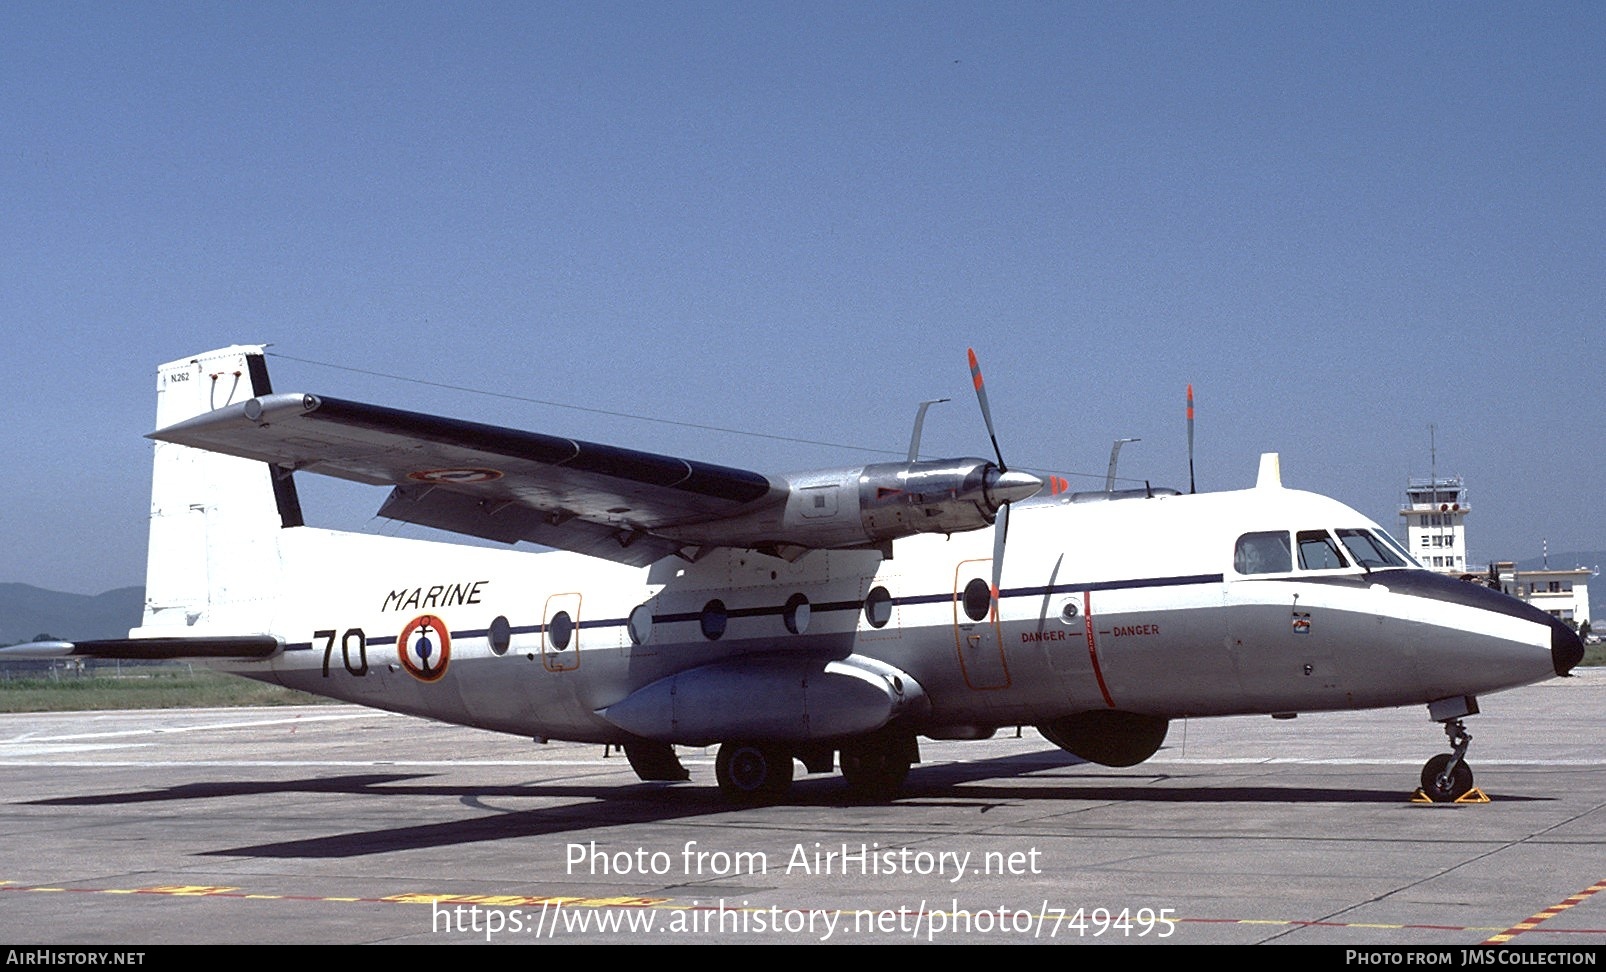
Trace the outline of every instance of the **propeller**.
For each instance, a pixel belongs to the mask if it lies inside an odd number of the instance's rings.
[[[1008,526],[1008,508],[1014,500],[1027,498],[1040,490],[1044,484],[1041,479],[1026,473],[1008,471],[997,440],[983,378],[974,349],[967,349],[968,361],[974,386],[986,428],[998,461],[996,475],[989,473],[986,487],[988,495],[997,503],[994,538],[993,567],[991,586],[993,619],[997,619],[1001,576]]]
[[[974,349],[967,348],[968,361],[973,383],[982,413],[988,434],[998,459],[998,466],[1001,473],[1007,471],[996,437],[983,378]]]
[[[1194,460],[1194,397],[1192,385],[1187,383],[1187,400],[1186,410],[1187,430],[1188,458],[1190,477],[1190,494],[1195,493]]]

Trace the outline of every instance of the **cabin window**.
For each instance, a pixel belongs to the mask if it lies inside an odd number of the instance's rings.
[[[629,637],[633,645],[639,646],[645,643],[650,636],[653,622],[652,611],[649,604],[643,603],[632,610],[627,621],[627,629]]]
[[[1234,568],[1237,573],[1246,575],[1288,572],[1292,570],[1292,555],[1288,533],[1279,531],[1244,534],[1238,540],[1235,547]]]
[[[891,619],[893,603],[890,593],[884,587],[876,586],[866,596],[863,609],[866,622],[872,627],[878,629],[884,627]]]
[[[1339,552],[1335,543],[1329,534],[1322,530],[1300,531],[1298,535],[1299,559],[1301,570],[1320,570],[1339,569],[1348,566],[1347,562]]]
[[[546,628],[549,643],[554,650],[561,651],[568,647],[573,635],[575,626],[572,618],[567,611],[558,611],[549,621]]]
[[[728,613],[726,607],[720,599],[715,599],[707,602],[700,615],[700,624],[703,635],[709,640],[717,640],[725,633],[728,622]]]
[[[968,583],[963,592],[962,599],[965,614],[973,621],[981,621],[987,618],[992,605],[992,592],[988,581],[976,577]]]
[[[788,632],[795,635],[803,634],[807,630],[811,615],[811,609],[807,597],[801,593],[795,593],[788,600],[783,611],[783,621]]]
[[[509,649],[511,637],[511,624],[505,616],[497,616],[491,623],[487,632],[488,641],[492,652],[498,656],[505,655]]]

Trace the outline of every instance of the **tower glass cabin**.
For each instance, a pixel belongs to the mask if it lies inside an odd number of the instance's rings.
[[[1433,570],[1451,574],[1467,573],[1467,559],[1465,519],[1470,509],[1463,480],[1459,477],[1413,477],[1408,480],[1405,504],[1400,513],[1405,523],[1406,542],[1411,552],[1424,565]]]

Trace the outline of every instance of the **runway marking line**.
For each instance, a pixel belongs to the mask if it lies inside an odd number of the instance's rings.
[[[631,896],[587,897],[528,895],[450,895],[410,892],[380,897],[287,895],[283,894],[243,893],[238,887],[195,885],[165,885],[140,888],[73,888],[19,885],[13,881],[0,879],[0,892],[72,893],[133,895],[138,894],[171,897],[218,897],[248,900],[272,900],[332,903],[422,904],[437,905],[476,905],[494,907],[553,905],[593,908],[623,907],[698,910],[706,909],[676,903],[675,899]],[[1386,930],[1492,931],[1500,926],[1458,926],[1423,924],[1352,923],[1316,920],[1217,918],[1183,918],[1175,919],[1178,924],[1219,924]],[[1605,879],[1482,943],[1497,946],[1578,904],[1606,888]],[[1553,929],[1554,934],[1604,935],[1606,928],[1592,929]]]
[[[138,894],[174,897],[218,897],[248,900],[273,900],[338,903],[425,904],[499,906],[505,907],[561,904],[568,907],[656,907],[670,904],[675,899],[632,896],[590,897],[511,895],[459,895],[410,892],[382,897],[334,896],[244,893],[237,886],[167,885],[138,888],[73,888],[17,885],[14,881],[0,881],[0,891],[134,895]]]
[[[1576,906],[1606,888],[1606,880],[1602,880],[1583,890],[1507,929],[1483,942],[1484,945],[1497,945],[1506,944],[1520,934],[1532,930],[1544,922]]]

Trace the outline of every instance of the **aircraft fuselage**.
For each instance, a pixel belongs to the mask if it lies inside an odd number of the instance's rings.
[[[1163,718],[1396,706],[1494,691],[1553,676],[1553,622],[1506,596],[1412,567],[1303,569],[1244,574],[1234,567],[1235,539],[1249,533],[1377,529],[1357,513],[1315,493],[1263,490],[1080,503],[1037,502],[1016,509],[996,614],[991,605],[991,531],[901,539],[890,560],[873,551],[819,550],[790,562],[748,551],[721,549],[693,564],[671,558],[643,570],[565,553],[533,554],[297,529],[283,532],[284,573],[272,633],[285,640],[284,654],[268,661],[230,663],[231,670],[354,702],[530,737],[621,743],[644,737],[691,745],[718,741],[693,712],[609,718],[625,700],[672,676],[732,662],[811,666],[859,657],[912,678],[922,698],[901,713],[906,722],[931,736],[980,736],[999,726],[1042,724],[1072,713],[1111,710]],[[811,699],[802,698],[770,728],[756,711],[748,735],[758,738],[831,739],[844,724],[811,714]]]

